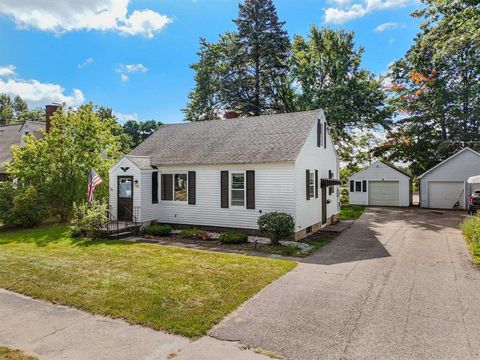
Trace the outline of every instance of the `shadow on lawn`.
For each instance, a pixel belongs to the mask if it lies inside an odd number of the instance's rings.
[[[14,243],[18,244],[27,243],[32,243],[39,247],[45,247],[54,244],[64,242],[68,242],[74,246],[85,247],[104,245],[132,245],[132,243],[119,240],[92,240],[84,238],[72,238],[70,235],[70,228],[66,225],[51,225],[28,229],[15,229],[2,227],[0,230],[0,246]]]

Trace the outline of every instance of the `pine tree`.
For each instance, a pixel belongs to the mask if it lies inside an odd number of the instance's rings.
[[[290,49],[290,41],[287,33],[283,28],[285,23],[280,21],[272,0],[247,0],[239,6],[239,17],[234,21],[238,28],[238,48],[232,62],[233,75],[235,81],[228,83],[225,90],[228,103],[243,115],[258,115],[271,112],[284,112],[289,110],[287,81],[288,75],[288,61]]]

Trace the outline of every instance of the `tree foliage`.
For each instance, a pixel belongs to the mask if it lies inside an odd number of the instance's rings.
[[[18,186],[24,188],[32,186],[38,191],[46,196],[55,215],[58,215],[62,222],[68,221],[72,214],[74,203],[79,203],[86,199],[88,175],[92,167],[105,182],[97,188],[95,195],[100,198],[108,196],[108,171],[121,154],[121,138],[114,133],[121,133],[121,128],[117,123],[115,118],[101,118],[92,104],[87,104],[75,109],[65,109],[57,110],[51,119],[52,125],[51,131],[39,139],[30,134],[24,137],[25,147],[14,146],[12,150],[12,160],[7,166],[7,171],[17,182]]]
[[[371,130],[377,128],[388,129],[390,125],[391,109],[385,106],[386,96],[379,79],[375,78],[371,72],[361,68],[361,59],[363,52],[363,48],[356,48],[354,42],[354,34],[343,30],[319,29],[313,25],[307,37],[295,36],[292,49],[292,70],[295,81],[298,85],[297,110],[303,110],[324,109],[333,137],[344,145],[353,140],[354,130],[359,128]]]
[[[45,112],[41,109],[34,109],[30,110],[25,100],[23,100],[20,96],[16,96],[13,98],[7,94],[3,93],[0,93],[0,125],[5,125],[17,123],[22,123],[27,120],[34,121],[45,121]]]
[[[133,120],[127,120],[123,126],[123,133],[127,135],[129,142],[129,146],[133,149],[145,140],[157,130],[163,124],[159,121],[151,120],[140,122]]]
[[[239,17],[234,21],[237,27],[237,32],[228,32],[220,36],[217,43],[209,43],[204,39],[200,39],[199,61],[191,66],[195,73],[195,87],[189,95],[190,101],[184,111],[187,120],[192,121],[215,119],[221,115],[221,110],[234,109],[241,115],[248,116],[279,112],[293,111],[292,92],[288,76],[289,68],[290,41],[287,33],[284,29],[284,22],[279,21],[277,13],[272,0],[247,0],[239,6]]]
[[[465,29],[465,24],[479,23],[480,11],[469,1],[448,2],[431,0],[426,2],[427,7],[413,15],[426,17],[421,32],[416,38],[414,44],[404,57],[393,64],[391,68],[391,102],[400,116],[395,131],[391,132],[385,144],[379,148],[378,153],[387,154],[389,159],[411,163],[412,174],[419,175],[465,146],[480,150],[480,63],[479,28]]]

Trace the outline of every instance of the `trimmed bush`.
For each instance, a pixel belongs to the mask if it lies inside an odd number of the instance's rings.
[[[296,255],[299,250],[299,248],[297,245],[293,244],[288,244],[290,245],[283,246],[282,249],[282,254],[285,255],[291,256]]]
[[[246,234],[240,232],[236,232],[232,231],[230,232],[226,232],[221,234],[219,238],[219,242],[226,244],[238,244],[245,243],[249,240]]]
[[[280,240],[289,236],[293,233],[295,225],[293,217],[289,214],[280,212],[272,212],[263,215],[259,217],[258,222],[259,230],[264,234],[268,235],[271,239],[273,244],[277,244]]]
[[[169,235],[172,231],[172,229],[170,225],[166,224],[151,224],[144,229],[145,234],[151,235],[154,236],[165,236]]]
[[[203,230],[192,228],[187,228],[189,229],[185,229],[181,230],[180,235],[183,238],[200,238],[203,236],[204,232]]]

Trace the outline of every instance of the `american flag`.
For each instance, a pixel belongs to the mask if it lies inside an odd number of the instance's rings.
[[[87,200],[90,204],[94,199],[94,194],[95,188],[103,182],[99,175],[92,169],[91,170],[89,176],[88,185]]]

